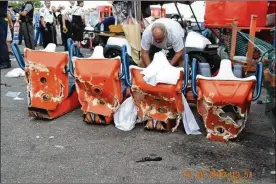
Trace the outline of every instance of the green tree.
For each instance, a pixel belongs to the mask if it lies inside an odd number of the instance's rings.
[[[11,1],[9,2],[10,4],[11,5],[15,8],[21,8],[21,7],[24,2],[22,1]],[[31,1],[33,2],[35,8],[40,8],[42,5],[40,0],[35,0]]]

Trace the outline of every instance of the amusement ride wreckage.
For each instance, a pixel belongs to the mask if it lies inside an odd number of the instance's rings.
[[[145,122],[145,129],[164,131],[176,131],[181,121],[181,113],[185,107],[182,101],[183,94],[189,103],[195,103],[198,111],[202,118],[207,131],[207,138],[218,141],[226,141],[237,137],[244,128],[250,111],[251,102],[257,100],[261,94],[263,79],[263,63],[260,59],[256,64],[255,75],[244,77],[244,66],[233,62],[232,59],[223,59],[218,63],[208,59],[204,62],[185,49],[184,59],[185,61],[184,68],[180,69],[180,77],[175,85],[159,83],[155,86],[147,84],[143,79],[142,69],[138,66],[140,58],[141,22],[143,17],[149,14],[149,5],[160,4],[160,1],[135,1],[129,2],[113,2],[113,15],[117,17],[117,25],[113,26],[116,31],[112,32],[104,48],[100,46],[96,46],[90,58],[78,58],[78,47],[69,38],[68,42],[69,52],[55,52],[55,44],[50,44],[43,50],[24,49],[24,60],[17,45],[13,43],[12,48],[19,65],[26,72],[29,116],[51,119],[56,118],[81,106],[84,118],[87,123],[102,124],[111,124],[115,113],[126,99],[131,96],[138,111],[138,119]],[[273,69],[269,69],[265,74],[265,81],[271,81],[274,76]],[[218,70],[217,75],[214,74],[213,68],[214,62]],[[207,47],[218,49],[208,42]],[[115,33],[121,33],[125,32],[123,36],[116,36]],[[186,45],[190,34],[186,32]],[[180,1],[190,6],[192,2]],[[274,65],[270,64],[270,68],[275,68],[275,56]],[[122,12],[119,7],[125,7]],[[191,73],[189,68],[191,65]]]

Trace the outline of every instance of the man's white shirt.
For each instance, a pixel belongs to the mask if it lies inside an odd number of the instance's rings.
[[[178,52],[184,48],[183,37],[184,39],[184,31],[180,24],[177,22],[171,19],[167,18],[160,18],[155,21],[150,25],[147,27],[143,33],[141,42],[141,46],[143,49],[148,51],[150,49],[151,45],[154,45],[159,48],[161,47],[161,49],[168,49],[172,47],[176,53],[177,52]],[[162,23],[165,25],[168,34],[166,38],[166,42],[165,45],[159,44],[155,42],[152,33],[151,28],[154,23]]]
[[[53,12],[48,9],[47,7],[42,7],[44,8],[41,8],[39,12],[40,12],[40,17],[43,17],[45,22],[48,23],[53,23],[54,21],[54,17]]]
[[[85,14],[84,8],[79,6],[74,6],[76,7],[73,7],[72,11],[72,15],[80,16],[84,16]]]
[[[61,11],[61,15],[64,15],[68,21],[69,19],[70,23],[72,19],[72,12],[74,7],[71,8],[70,6],[68,7],[67,7],[63,10]]]

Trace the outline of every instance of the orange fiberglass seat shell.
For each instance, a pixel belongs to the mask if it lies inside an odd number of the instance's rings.
[[[68,97],[68,93],[69,91],[68,86],[69,78],[67,73],[66,73],[68,61],[68,53],[62,53],[39,51],[35,50],[25,49],[24,56],[25,54],[26,66],[25,70],[26,74],[26,78],[28,85],[28,97],[30,98],[29,105],[31,107],[39,108],[47,110],[55,110],[57,107],[64,99]]]
[[[226,107],[234,108],[237,107],[237,114],[243,115],[244,121],[248,120],[247,119],[247,115],[250,110],[251,101],[253,96],[253,91],[256,81],[210,81],[202,79],[198,79],[197,83],[199,88],[197,105],[198,109],[198,113],[203,117],[205,124],[209,134],[207,137],[215,140],[224,141],[230,138],[235,138],[245,126],[245,122],[243,123],[239,123],[234,118],[233,121],[229,118],[223,117],[223,115],[226,111]],[[219,131],[222,130],[221,135],[216,133],[216,131]]]
[[[252,101],[257,99],[261,93],[262,69],[262,64],[257,64],[257,75],[244,78],[240,78],[235,76],[232,70],[231,61],[226,59],[221,61],[219,73],[214,77],[206,77],[201,75],[197,75],[197,61],[193,62],[192,69],[192,86],[194,95],[197,97],[197,107],[198,113],[202,116],[207,132],[207,138],[218,141],[224,142],[237,137],[240,132],[244,129],[250,109],[251,103]],[[257,85],[257,95],[253,96],[256,83]],[[243,67],[238,67],[241,71]],[[198,88],[198,93],[196,92],[196,88]]]
[[[139,110],[138,112],[138,116],[143,119],[146,116],[150,117],[156,120],[163,121],[165,122],[169,119],[176,119],[178,115],[185,109],[182,102],[182,88],[184,83],[183,79],[184,73],[182,70],[180,73],[180,79],[178,80],[176,85],[162,84],[160,83],[155,86],[150,85],[145,82],[143,78],[145,76],[141,72],[141,70],[136,68],[131,68],[132,84],[131,88],[134,101]]]
[[[226,104],[232,104],[240,107],[243,113],[244,112],[245,112],[247,108],[247,103],[251,103],[252,97],[252,88],[253,90],[256,82],[254,81],[231,81],[226,80],[224,81],[222,80],[218,81],[214,80],[210,80],[198,79],[197,84],[199,86],[200,92],[199,90],[198,100],[205,98],[206,101],[211,100],[209,101],[219,106],[223,106]]]
[[[264,27],[266,26],[266,22],[268,7],[268,2],[267,0],[259,1],[231,1],[222,0],[218,1],[206,1],[206,6],[204,19],[205,21],[205,27],[208,28],[215,28],[229,26],[236,20],[238,21],[238,26],[241,27],[250,27],[251,19],[251,15],[256,15],[258,16],[257,23],[257,27]]]
[[[73,59],[74,65],[74,73],[76,81],[76,85],[79,96],[79,100],[82,106],[82,111],[86,113],[89,112],[109,117],[116,111],[123,99],[122,88],[122,83],[120,77],[120,72],[121,62],[119,58],[109,59],[103,59],[85,58],[87,59],[79,58]]]

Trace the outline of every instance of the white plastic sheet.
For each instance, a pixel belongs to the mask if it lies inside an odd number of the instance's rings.
[[[16,68],[8,72],[5,76],[5,77],[16,78],[16,77],[25,76],[25,71],[20,68]]]
[[[182,119],[184,127],[185,130],[187,135],[193,134],[191,135],[197,135],[201,134],[200,129],[191,110],[187,101],[183,94],[182,96],[182,101],[184,106],[184,110],[182,114]]]
[[[135,126],[137,118],[138,110],[133,101],[133,99],[134,98],[130,97],[124,101],[120,106],[118,110],[116,111],[114,115],[114,119],[115,127],[123,131],[128,131],[132,130]]]

